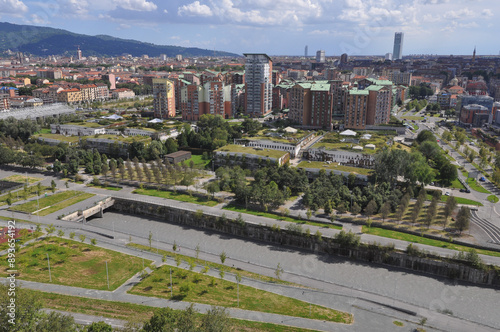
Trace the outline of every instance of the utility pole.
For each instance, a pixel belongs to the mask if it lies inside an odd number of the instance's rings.
[[[51,276],[50,263],[49,257],[48,253],[46,253],[48,262],[49,278],[50,282],[52,282]]]
[[[170,278],[171,294],[171,298],[173,298],[173,293],[172,278],[172,270],[170,267]]]
[[[108,266],[107,261],[105,262],[106,264],[106,269],[107,281],[108,291],[110,287],[109,285],[109,281]]]

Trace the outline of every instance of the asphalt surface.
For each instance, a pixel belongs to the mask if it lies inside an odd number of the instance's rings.
[[[106,213],[102,219],[92,219],[85,225],[55,220],[56,215],[71,212],[111,195],[186,207],[194,210],[202,208],[205,212],[221,215],[222,211],[216,208],[209,208],[180,202],[148,197],[144,198],[130,193],[130,189],[114,192],[71,184],[69,189],[78,189],[96,193],[96,197],[45,217],[39,217],[41,223],[55,225],[67,234],[71,231],[86,234],[88,238],[95,237],[100,245],[137,255],[135,251],[124,247],[131,237],[133,242],[146,244],[150,229],[157,236],[153,238],[159,248],[170,249],[174,241],[181,246],[181,253],[194,255],[194,249],[198,243],[202,249],[201,258],[217,262],[219,253],[223,250],[227,252],[229,257],[226,263],[258,273],[272,276],[278,263],[285,268],[283,279],[320,290],[309,297],[309,302],[321,304],[355,314],[355,324],[351,326],[342,326],[342,330],[359,331],[363,330],[382,331],[395,329],[392,323],[394,319],[417,322],[420,317],[428,318],[426,329],[430,326],[446,331],[487,331],[500,329],[500,320],[496,306],[500,300],[500,291],[468,285],[455,285],[446,280],[374,266],[294,250],[227,236],[202,230],[194,230],[134,216]],[[251,222],[273,224],[276,220],[248,215],[244,215],[245,219]],[[0,215],[29,219],[27,215],[0,210]],[[367,242],[373,240],[395,242],[391,239],[363,237]],[[96,234],[105,232],[116,237],[113,241]],[[337,231],[320,228],[321,233],[333,236]],[[405,314],[392,307],[413,311],[417,316]],[[499,259],[484,255],[483,259],[499,264]],[[223,211],[229,217],[236,217],[237,213]],[[437,311],[454,313],[450,317]],[[94,291],[85,290],[83,295],[87,296]],[[431,252],[442,248],[428,247]],[[406,248],[407,242],[396,245]],[[31,216],[32,221],[38,221],[38,217]],[[48,285],[41,285],[42,289],[48,290]],[[58,187],[63,188],[63,183],[59,181]],[[334,294],[345,298],[333,298]],[[316,228],[307,226],[315,233]],[[151,253],[140,253],[145,257]],[[0,177],[6,176],[0,171]],[[337,325],[335,330],[341,330]],[[444,254],[450,253],[445,249]]]

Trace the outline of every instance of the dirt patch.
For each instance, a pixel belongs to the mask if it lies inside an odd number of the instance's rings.
[[[90,249],[87,251],[82,251],[82,254],[72,258],[71,261],[72,262],[83,262],[88,261],[92,259],[105,256],[105,252],[96,250],[90,250]]]

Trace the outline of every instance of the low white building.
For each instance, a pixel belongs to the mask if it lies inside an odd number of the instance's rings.
[[[90,136],[94,135],[105,134],[106,130],[104,127],[100,128],[91,128],[82,126],[74,125],[55,124],[51,124],[51,134],[59,134],[67,136]]]

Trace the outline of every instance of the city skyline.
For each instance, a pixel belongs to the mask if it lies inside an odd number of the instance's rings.
[[[405,35],[404,55],[421,54],[470,55],[476,45],[478,55],[499,55],[498,46],[491,42],[495,37],[494,23],[500,13],[500,3],[492,1],[406,0],[365,1],[357,0],[281,0],[237,1],[231,0],[217,1],[209,0],[161,2],[157,0],[128,0],[124,1],[108,0],[53,0],[46,2],[27,0],[0,0],[0,21],[18,24],[30,24],[65,29],[72,32],[93,35],[105,34],[120,38],[133,39],[161,45],[172,45],[219,50],[241,54],[248,52],[260,52],[272,55],[303,55],[306,44],[313,55],[318,50],[325,50],[325,56],[338,56],[343,53],[351,55],[383,55],[392,51],[394,31],[402,31]]]

